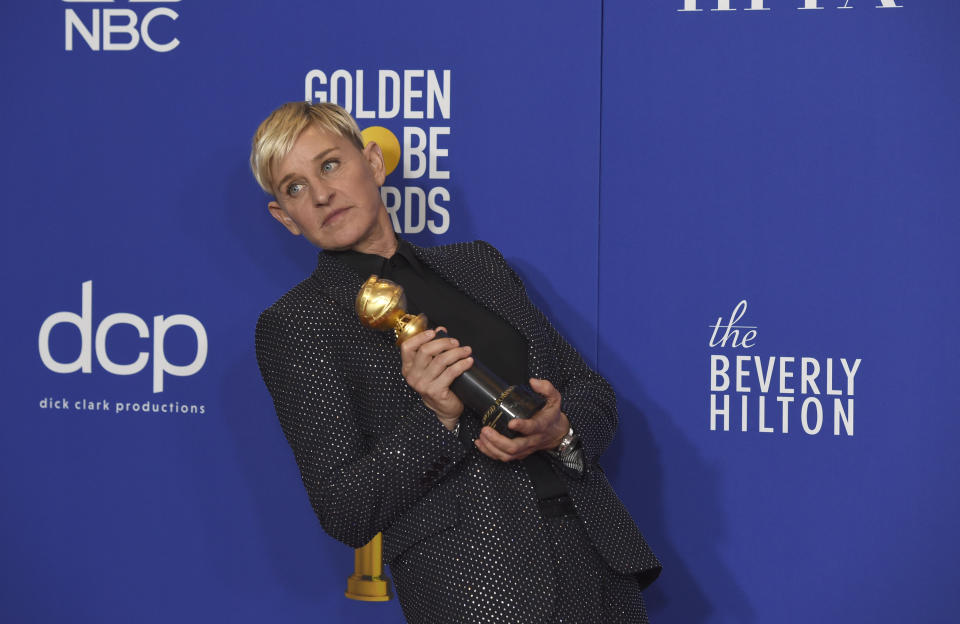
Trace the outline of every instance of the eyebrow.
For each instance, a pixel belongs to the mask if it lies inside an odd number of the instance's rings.
[[[329,153],[338,149],[338,147],[334,146],[322,151],[316,155],[311,159],[313,163],[314,162],[324,159]],[[278,190],[282,188],[287,180],[291,178],[296,177],[297,173],[293,172],[283,177],[277,184],[277,188]]]

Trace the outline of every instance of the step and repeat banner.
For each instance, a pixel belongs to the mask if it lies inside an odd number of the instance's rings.
[[[534,299],[557,314],[557,324],[596,365],[601,6],[597,3],[526,6],[509,3],[327,3],[299,0],[266,2],[42,0],[8,6],[1,28],[6,146],[2,170],[9,208],[4,234],[4,400],[0,455],[0,566],[0,620],[7,622],[402,622],[398,603],[358,603],[343,597],[354,551],[322,533],[256,366],[253,337],[258,313],[314,270],[317,250],[275,222],[247,166],[252,135],[260,121],[282,102],[308,99],[339,102],[395,158],[382,193],[398,233],[421,245],[483,238],[497,245],[527,279]]]
[[[321,532],[256,367],[252,336],[258,313],[312,271],[317,251],[272,220],[247,165],[251,135],[262,118],[285,100],[333,101],[347,108],[388,155],[389,172],[382,194],[396,231],[419,245],[483,239],[499,247],[562,333],[612,382],[620,398],[621,432],[602,464],[666,569],[646,595],[654,622],[948,622],[960,606],[953,590],[960,467],[952,448],[960,433],[954,378],[959,372],[956,182],[960,158],[960,75],[955,67],[960,9],[952,0],[692,0],[460,4],[419,2],[337,5],[299,0],[266,3],[186,0],[46,0],[7,7],[1,37],[6,143],[2,172],[9,207],[3,237],[4,414],[0,448],[0,620],[14,622],[403,622],[397,603],[358,603],[343,598],[354,552]]]

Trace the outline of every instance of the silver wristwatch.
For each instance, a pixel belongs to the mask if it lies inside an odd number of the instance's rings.
[[[579,440],[572,427],[570,427],[568,432],[562,439],[560,443],[554,452],[561,456],[564,455],[576,447]]]

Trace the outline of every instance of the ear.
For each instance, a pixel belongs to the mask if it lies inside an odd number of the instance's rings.
[[[300,235],[301,231],[299,227],[281,206],[275,201],[268,202],[268,209],[271,215],[275,219],[285,226],[293,235]]]
[[[378,187],[383,185],[385,178],[385,169],[382,151],[379,145],[374,141],[369,141],[363,149],[363,154],[371,168]]]

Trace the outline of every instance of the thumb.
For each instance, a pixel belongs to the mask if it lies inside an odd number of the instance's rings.
[[[560,398],[559,392],[555,388],[551,382],[543,379],[531,378],[529,382],[532,389],[539,394],[543,395],[550,402],[556,401],[559,402]]]

